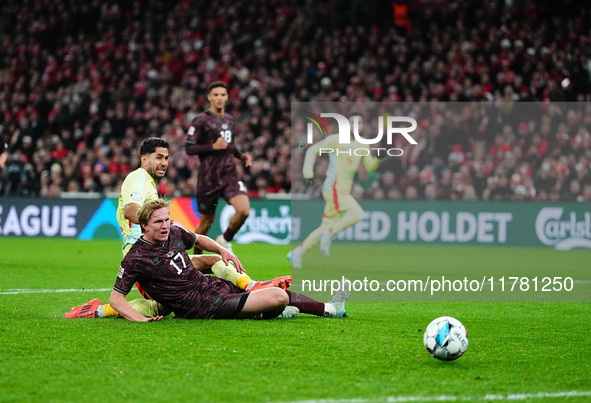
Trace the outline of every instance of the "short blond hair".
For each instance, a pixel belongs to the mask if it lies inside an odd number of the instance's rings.
[[[169,208],[170,204],[169,202],[163,199],[156,199],[147,202],[143,204],[137,212],[138,219],[139,225],[140,223],[142,234],[144,231],[143,225],[147,225],[155,211],[156,211],[162,208]]]

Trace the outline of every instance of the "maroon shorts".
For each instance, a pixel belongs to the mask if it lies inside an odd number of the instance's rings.
[[[228,204],[233,197],[240,195],[247,195],[246,189],[244,185],[241,181],[237,181],[228,184],[222,188],[213,192],[204,194],[197,192],[197,205],[199,213],[204,214],[214,214],[218,205],[218,201],[221,196]]]
[[[226,295],[218,310],[214,313],[213,319],[232,319],[236,318],[241,311],[244,306],[247,299],[250,293],[244,292],[245,293],[230,294]]]

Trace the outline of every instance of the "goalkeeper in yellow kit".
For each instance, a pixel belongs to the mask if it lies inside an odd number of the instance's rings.
[[[301,268],[303,253],[319,244],[321,251],[325,256],[329,255],[332,237],[363,219],[364,212],[359,204],[351,194],[354,178],[359,166],[362,162],[368,172],[374,172],[380,164],[380,159],[372,155],[370,146],[357,141],[351,136],[350,144],[339,144],[339,135],[333,134],[309,147],[306,152],[303,167],[303,173],[304,179],[309,180],[313,178],[315,161],[321,149],[331,149],[335,151],[329,154],[329,165],[322,189],[322,194],[326,203],[324,209],[321,225],[309,235],[301,244],[288,254],[288,258],[291,262],[293,268]],[[354,119],[358,116],[358,132],[362,132],[362,124],[359,113],[351,113],[348,117],[351,127],[354,127]],[[360,153],[359,149],[368,150]]]

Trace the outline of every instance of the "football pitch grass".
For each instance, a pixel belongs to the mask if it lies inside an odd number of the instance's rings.
[[[338,319],[301,315],[294,319],[262,321],[165,320],[155,323],[132,323],[122,319],[66,320],[63,316],[71,307],[95,298],[107,301],[120,263],[120,243],[116,241],[79,242],[75,240],[1,238],[0,277],[0,401],[283,401],[322,400],[342,402],[392,401],[396,402],[469,400],[584,401],[591,400],[591,360],[590,335],[591,303],[488,302],[454,303],[414,302],[355,302],[354,294],[347,304],[348,318]],[[412,256],[404,253],[410,247],[391,245],[400,266],[411,265],[424,272],[455,257],[456,264],[486,265],[498,260],[500,254],[508,264],[526,264],[537,257],[535,265],[542,271],[569,263],[590,271],[591,251],[558,252],[540,249],[412,246]],[[455,362],[440,362],[429,356],[423,346],[423,330],[432,319],[446,315],[462,320],[470,335],[467,353]],[[291,269],[285,258],[289,246],[237,245],[234,249],[253,278],[265,279],[285,274]],[[334,244],[330,256],[363,255],[373,246]],[[318,251],[311,251],[304,260],[309,266],[326,262]],[[139,297],[136,290],[129,297]],[[457,259],[464,254],[470,258]]]

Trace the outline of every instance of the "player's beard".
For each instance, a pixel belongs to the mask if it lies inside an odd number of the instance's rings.
[[[164,172],[163,171],[162,176],[158,176],[157,172],[159,168],[159,165],[157,164],[153,165],[148,165],[147,170],[150,175],[154,180],[156,182],[162,178],[165,174],[167,169],[166,167],[162,168]]]

